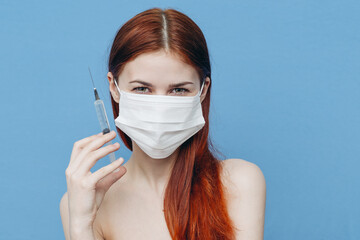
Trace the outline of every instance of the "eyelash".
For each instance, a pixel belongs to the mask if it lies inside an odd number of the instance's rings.
[[[189,92],[189,90],[185,88],[175,88],[172,90],[177,89],[178,89],[185,90],[181,92]],[[132,91],[137,90],[140,88],[142,88],[149,89],[146,87],[135,87],[135,89],[134,87]],[[139,91],[142,92],[144,91]]]

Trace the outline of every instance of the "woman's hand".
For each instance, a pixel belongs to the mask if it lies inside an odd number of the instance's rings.
[[[101,168],[93,173],[90,170],[100,158],[101,159],[108,154],[117,150],[120,148],[120,144],[116,143],[102,147],[103,145],[116,137],[115,131],[112,131],[104,135],[102,133],[82,139],[74,143],[72,152],[70,162],[65,172],[66,176],[68,197],[69,210],[70,232],[76,228],[81,229],[87,226],[91,227],[105,194],[112,184],[122,177],[126,172],[126,168],[120,165],[124,162],[124,158],[120,158],[108,165]]]

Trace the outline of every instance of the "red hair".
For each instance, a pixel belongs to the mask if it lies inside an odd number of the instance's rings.
[[[227,210],[224,187],[221,180],[221,169],[220,160],[216,158],[212,152],[216,151],[213,146],[209,137],[209,118],[211,82],[207,94],[202,103],[202,109],[205,122],[204,127],[180,146],[179,154],[172,169],[172,173],[166,188],[164,200],[164,215],[171,236],[173,240],[194,239],[218,239],[227,240],[234,239],[234,227]],[[200,84],[207,77],[211,78],[211,71],[208,50],[204,35],[198,26],[186,15],[173,9],[167,9],[153,8],[140,13],[135,16],[123,25],[118,31],[114,39],[110,53],[108,67],[113,76],[117,79],[126,63],[143,53],[156,51],[164,49],[180,57],[182,61],[194,67],[199,75]],[[132,150],[132,140],[118,128],[117,129],[126,147]],[[111,96],[114,119],[119,115],[118,105]]]

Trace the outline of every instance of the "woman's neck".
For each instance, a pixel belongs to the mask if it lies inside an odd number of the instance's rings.
[[[126,165],[128,178],[134,184],[145,188],[152,191],[157,195],[162,197],[167,183],[170,177],[171,170],[178,154],[179,149],[178,149],[168,157],[163,159],[154,159],[149,156],[143,152],[141,148],[133,141],[133,152],[131,156]]]

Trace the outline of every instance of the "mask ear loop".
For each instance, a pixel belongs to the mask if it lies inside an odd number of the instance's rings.
[[[119,87],[118,87],[116,79],[114,77],[114,82],[118,90],[119,94],[120,95],[121,95]]]
[[[198,96],[200,96],[202,92],[203,88],[205,84],[205,79],[202,84],[201,88],[198,94]]]

